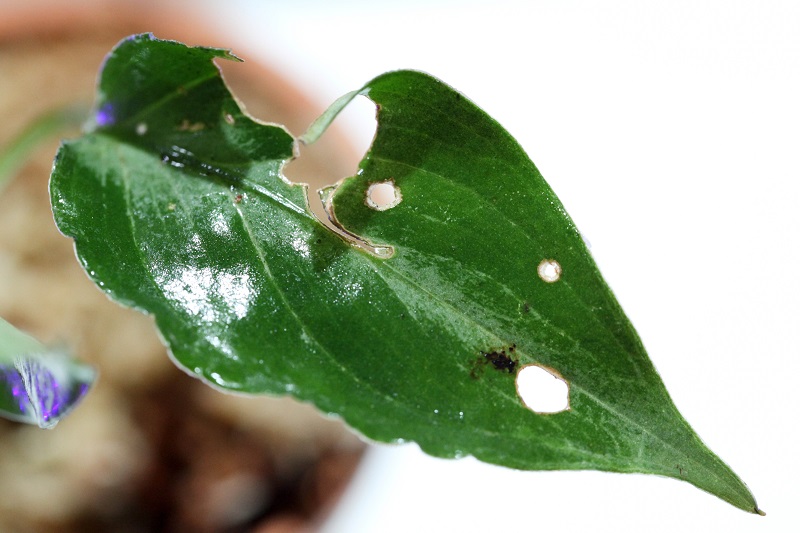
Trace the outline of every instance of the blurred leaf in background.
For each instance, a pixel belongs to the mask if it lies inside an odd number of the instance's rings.
[[[37,425],[42,428],[52,428],[71,411],[84,397],[96,379],[96,373],[92,367],[71,358],[64,352],[47,348],[30,336],[18,330],[4,320],[0,318],[0,416],[13,420]]]

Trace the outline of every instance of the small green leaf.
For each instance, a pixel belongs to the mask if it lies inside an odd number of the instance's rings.
[[[95,380],[97,374],[92,367],[70,358],[65,354],[57,350],[48,349],[32,337],[18,330],[4,320],[0,318],[0,416],[13,420],[37,425],[42,428],[52,428],[76,407],[84,397]]]
[[[474,456],[481,460],[520,469],[591,469],[659,474],[685,480],[747,511],[758,512],[754,498],[739,478],[699,440],[670,400],[639,339],[600,274],[571,219],[521,148],[499,125],[454,90],[425,74],[403,71],[380,76],[360,90],[378,105],[378,133],[358,175],[323,193],[332,219],[355,240],[366,239],[377,253],[369,253],[326,228],[308,210],[305,186],[290,185],[280,174],[281,166],[292,157],[295,141],[283,128],[258,124],[243,113],[225,87],[212,60],[233,56],[219,49],[193,48],[143,35],[124,40],[108,58],[101,78],[93,132],[59,150],[51,184],[54,214],[61,231],[75,238],[78,256],[91,277],[114,299],[152,314],[177,363],[211,383],[230,390],[257,393],[290,393],[342,418],[367,437],[380,441],[414,440],[429,454],[443,457]],[[528,365],[545,368],[569,385],[569,410],[543,415],[525,406],[517,390],[517,374]],[[302,139],[313,143],[353,93],[342,98]]]

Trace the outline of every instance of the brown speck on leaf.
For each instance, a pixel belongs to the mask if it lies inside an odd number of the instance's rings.
[[[201,122],[192,123],[188,119],[184,119],[178,127],[178,131],[189,132],[194,133],[203,130],[206,126]]]
[[[235,197],[235,203],[237,204],[241,203],[243,199],[243,195],[241,194],[237,194]]]
[[[481,354],[498,370],[506,370],[510,373],[513,373],[517,364],[517,361],[513,360],[506,354],[505,350],[500,351],[495,351]]]
[[[477,369],[477,365],[491,363],[496,370],[502,371],[506,371],[510,374],[514,373],[519,362],[518,359],[513,359],[512,357],[516,349],[516,344],[512,344],[507,347],[499,350],[484,351],[480,351],[481,356],[478,360],[476,365],[469,374],[474,379],[478,379]]]

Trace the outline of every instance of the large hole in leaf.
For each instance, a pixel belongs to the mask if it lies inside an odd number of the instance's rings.
[[[318,191],[356,174],[362,159],[371,146],[377,126],[375,104],[367,98],[359,96],[348,103],[339,113],[325,132],[311,144],[298,143],[298,153],[296,158],[284,167],[283,173],[293,183],[307,183],[310,208],[321,221],[333,229],[329,222]]]
[[[534,364],[525,366],[519,370],[516,380],[517,393],[526,407],[539,414],[553,414],[569,410],[569,385],[556,371]]]

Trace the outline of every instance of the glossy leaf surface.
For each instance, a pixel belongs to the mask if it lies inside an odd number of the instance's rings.
[[[377,136],[359,174],[324,194],[331,214],[346,231],[371,242],[378,253],[369,253],[324,227],[308,210],[305,187],[289,184],[280,174],[281,165],[293,156],[294,140],[283,128],[258,124],[243,114],[223,84],[211,59],[231,56],[225,51],[183,46],[141,35],[122,42],[108,59],[101,77],[93,131],[60,150],[51,185],[54,212],[61,231],[75,238],[78,254],[91,278],[114,299],[152,314],[178,364],[219,387],[252,393],[290,393],[344,419],[367,437],[380,441],[413,440],[431,455],[450,457],[472,455],[484,461],[522,469],[586,469],[652,473],[684,479],[747,511],[756,512],[755,500],[740,479],[701,442],[675,408],[632,327],[600,275],[579,234],[554,194],[516,142],[495,122],[453,89],[426,75],[402,70],[377,77],[360,90],[379,106]],[[515,376],[526,365],[541,365],[568,382],[570,409],[550,416],[534,413],[518,397]],[[377,182],[395,190],[395,206],[383,210],[370,195]],[[355,93],[339,101],[303,138],[311,142]]]

